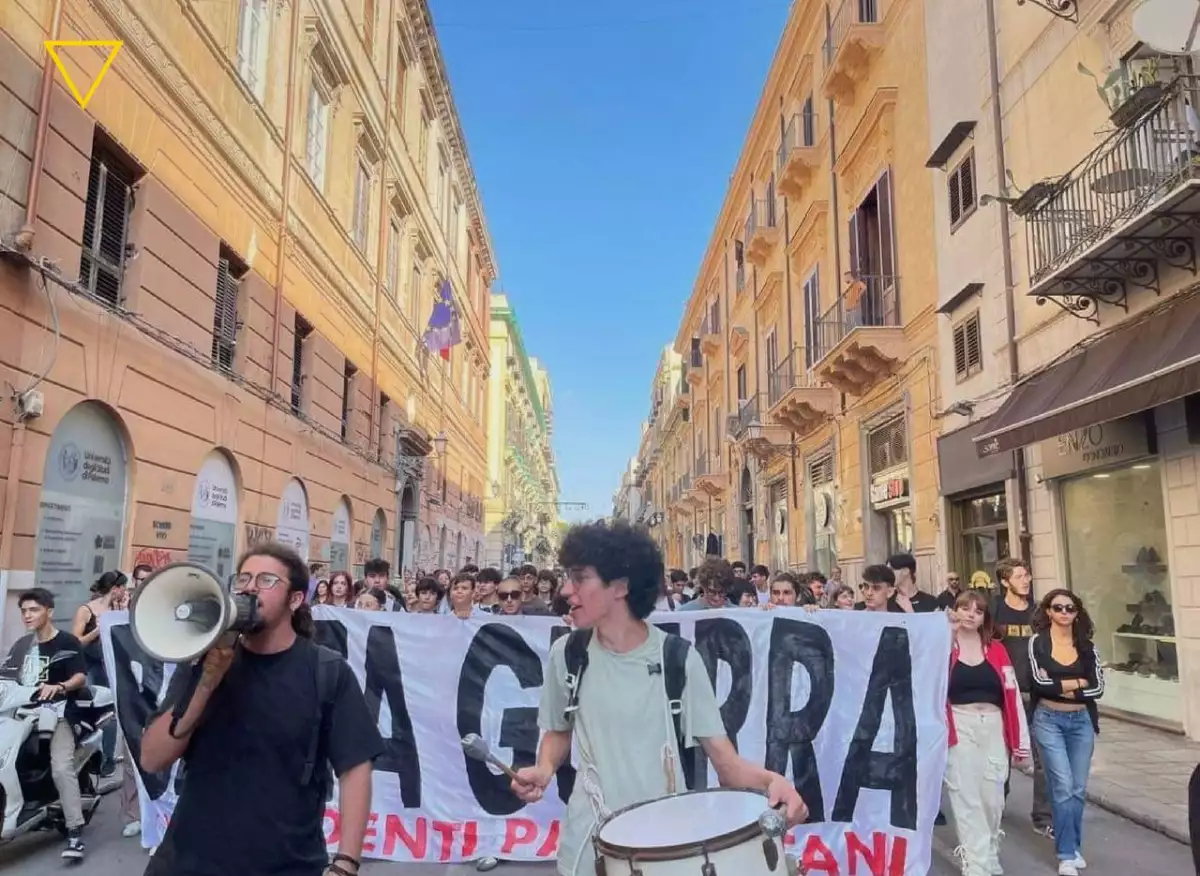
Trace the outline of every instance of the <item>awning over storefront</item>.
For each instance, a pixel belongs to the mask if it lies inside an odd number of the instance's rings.
[[[1020,383],[997,412],[989,418],[987,430],[973,440],[980,459],[1062,434],[1159,406],[1200,390],[1200,293],[1194,293],[1133,320],[1075,354]]]
[[[978,457],[973,439],[990,431],[991,419],[984,419],[937,438],[941,492],[945,497],[1003,482],[1013,475],[1013,454],[993,454],[983,460]]]

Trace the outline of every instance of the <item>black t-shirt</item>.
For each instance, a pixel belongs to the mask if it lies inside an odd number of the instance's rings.
[[[78,674],[86,674],[87,668],[81,643],[75,636],[60,630],[46,642],[37,642],[33,633],[17,641],[10,651],[4,674],[14,678],[22,685],[33,686],[44,684],[62,684]],[[67,699],[73,699],[77,693],[70,692]],[[70,655],[54,660],[61,653]]]
[[[279,876],[320,876],[328,861],[322,826],[327,788],[318,781],[302,786],[304,766],[320,711],[313,644],[301,638],[287,651],[265,656],[240,649],[193,735],[183,759],[186,768],[181,793],[162,844],[148,872],[173,876],[226,876],[239,873]],[[337,776],[375,758],[383,751],[381,738],[351,668],[343,661],[339,666],[335,697],[329,713],[329,731],[318,750]],[[192,674],[188,667],[180,667],[173,678],[162,711],[169,711],[185,692]]]
[[[938,608],[944,610],[953,608],[958,596],[965,591],[960,590],[956,592],[946,588],[937,598],[937,602]]]
[[[1028,692],[1031,684],[1031,670],[1028,652],[1028,645],[1033,633],[1031,624],[1034,614],[1034,607],[1031,599],[1025,609],[1014,609],[1006,603],[1003,597],[999,597],[992,603],[992,611],[995,635],[1005,646],[1017,677],[1019,687],[1022,692]]]
[[[903,609],[893,599],[888,599],[886,611],[893,613],[905,613]],[[866,611],[866,603],[861,601],[854,604],[854,610]]]
[[[909,599],[914,613],[921,613],[934,612],[940,610],[940,606],[937,598],[927,592],[919,590]],[[896,596],[893,596],[890,602],[896,602]],[[901,612],[903,610],[897,602],[897,607]],[[890,606],[888,610],[892,610]]]

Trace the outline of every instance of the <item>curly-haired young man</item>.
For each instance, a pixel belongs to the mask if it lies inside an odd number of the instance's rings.
[[[566,876],[594,873],[593,848],[588,840],[601,813],[664,796],[685,783],[678,738],[668,706],[664,676],[666,634],[644,620],[654,608],[663,581],[664,565],[661,552],[647,533],[621,521],[574,526],[566,535],[558,559],[569,575],[563,589],[573,626],[592,631],[586,647],[588,673],[578,677],[573,710],[567,675],[567,636],[552,645],[539,712],[539,725],[543,731],[536,764],[519,770],[511,786],[526,803],[541,800],[556,771],[571,754],[573,738],[578,744],[581,778],[571,795],[559,845],[558,872]],[[681,725],[686,742],[702,745],[723,786],[765,790],[771,804],[784,804],[789,822],[800,823],[807,815],[805,804],[789,780],[739,756],[725,733],[714,690],[699,654],[687,649]]]

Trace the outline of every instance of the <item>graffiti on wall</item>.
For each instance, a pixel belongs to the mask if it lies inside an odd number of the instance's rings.
[[[151,567],[151,569],[156,569],[170,564],[176,560],[173,552],[167,549],[146,547],[139,550],[135,556],[134,561],[134,565],[146,565]]]

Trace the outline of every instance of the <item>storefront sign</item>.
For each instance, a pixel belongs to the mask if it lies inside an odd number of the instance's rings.
[[[57,599],[56,616],[70,619],[78,606],[87,600],[90,587],[104,571],[121,568],[127,487],[127,463],[124,443],[109,413],[98,403],[84,401],[69,410],[55,429],[45,458],[36,547],[35,570],[37,584],[50,590]]]
[[[973,442],[976,437],[986,432],[988,420],[984,419],[938,438],[937,449],[940,480],[943,495],[949,496],[1004,482],[1013,475],[1013,453],[981,453]]]
[[[332,571],[350,571],[350,544],[351,516],[348,504],[344,498],[339,502],[334,511],[329,549],[329,559]]]
[[[386,527],[386,519],[383,510],[379,509],[374,516],[372,524],[370,540],[370,559],[382,558],[384,549],[384,535]]]
[[[1056,478],[1131,461],[1150,454],[1147,422],[1141,415],[1129,417],[1076,430],[1039,442],[1044,478]]]
[[[189,533],[188,560],[209,569],[224,583],[233,570],[238,508],[238,497],[236,481],[229,459],[221,451],[213,451],[204,461],[197,476],[193,494]]]
[[[306,493],[302,484],[293,478],[286,484],[281,496],[277,513],[276,540],[293,547],[306,562],[310,558],[310,544],[309,511]]]
[[[907,477],[889,477],[876,480],[871,484],[870,491],[871,505],[877,510],[890,507],[907,501],[909,496],[909,483]]]

